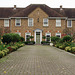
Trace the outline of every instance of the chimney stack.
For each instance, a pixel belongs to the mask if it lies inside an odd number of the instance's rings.
[[[14,5],[14,10],[16,10],[16,5]]]
[[[62,5],[60,5],[60,10],[64,10],[62,8]]]

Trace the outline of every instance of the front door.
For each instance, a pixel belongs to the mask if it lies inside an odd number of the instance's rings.
[[[36,44],[40,44],[40,32],[36,32]]]

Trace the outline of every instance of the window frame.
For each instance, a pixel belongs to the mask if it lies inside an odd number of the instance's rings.
[[[56,19],[56,27],[61,27],[61,19]],[[60,25],[57,24],[57,21],[60,21]]]
[[[46,37],[45,42],[47,39],[47,35],[50,35],[50,38],[51,36],[51,33],[46,33]],[[49,43],[50,41],[51,43],[51,38],[50,39]]]
[[[18,33],[21,37],[21,32],[16,32],[17,35]]]
[[[43,26],[48,26],[49,23],[49,19],[48,18],[44,18],[43,21]],[[47,24],[44,24],[44,20],[47,19]]]
[[[54,36],[60,35],[60,39],[61,37],[61,33],[56,33],[56,35]]]
[[[28,18],[28,25],[30,27],[34,26],[33,23],[34,23],[34,19],[32,18]],[[29,20],[30,19],[32,19],[32,26],[30,26],[30,25],[29,22],[30,23]]]
[[[15,21],[15,26],[21,26],[21,19],[20,18],[16,18]],[[17,19],[20,19],[20,25],[16,25],[17,21],[16,23]]]
[[[31,33],[30,32],[26,32],[25,35],[25,42],[26,40],[26,35],[30,35],[31,37]],[[31,39],[30,40],[31,42]]]
[[[4,19],[4,27],[9,27],[9,19]],[[8,25],[5,24],[5,21],[8,20]]]
[[[72,20],[67,20],[67,27],[72,27]],[[68,26],[68,21],[71,21],[71,26]]]

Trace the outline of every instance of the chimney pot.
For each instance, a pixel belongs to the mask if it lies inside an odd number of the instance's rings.
[[[14,5],[14,9],[16,10],[16,5]]]
[[[60,10],[62,10],[62,5],[60,5]]]

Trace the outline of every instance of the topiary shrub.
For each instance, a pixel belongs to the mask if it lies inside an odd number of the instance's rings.
[[[69,46],[65,48],[65,51],[71,52],[71,46],[70,48]]]
[[[63,40],[65,42],[69,42],[67,41],[71,42],[72,41],[72,37],[68,35],[64,37]]]

